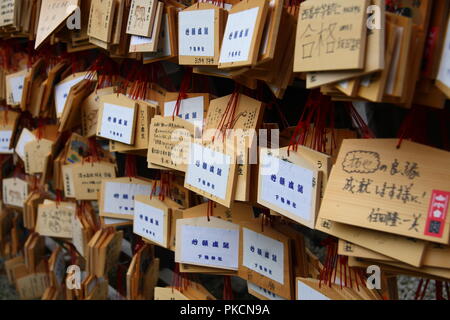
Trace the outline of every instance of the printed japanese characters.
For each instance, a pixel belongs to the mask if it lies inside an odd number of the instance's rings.
[[[294,152],[287,153],[287,149],[265,149],[261,148],[260,153],[259,181],[258,194],[258,203],[259,203],[291,219],[309,227],[314,228],[320,194],[320,186],[322,177],[322,173],[307,160],[302,158]]]
[[[194,265],[233,270],[238,270],[239,240],[239,225],[224,221],[212,216],[209,222],[206,217],[195,218],[181,219],[177,220],[177,233],[176,237],[177,241],[175,261]]]

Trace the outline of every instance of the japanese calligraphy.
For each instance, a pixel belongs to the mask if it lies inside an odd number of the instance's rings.
[[[450,162],[448,152],[427,146],[407,141],[402,143],[401,147],[397,150],[398,140],[394,139],[345,139],[342,144],[336,164],[332,170],[321,206],[319,215],[323,219],[385,232],[397,234],[408,237],[442,243],[447,243],[448,229],[446,198],[450,190]]]
[[[368,0],[345,0],[341,1],[329,0],[310,0],[302,3],[300,9],[295,51],[294,72],[354,69],[361,69],[364,65],[364,60],[367,28],[365,23],[366,13],[366,9],[368,4]]]

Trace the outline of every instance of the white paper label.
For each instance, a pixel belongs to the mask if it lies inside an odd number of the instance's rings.
[[[300,281],[297,281],[297,300],[332,300],[327,297],[321,293],[307,285]]]
[[[164,224],[164,211],[160,209],[139,201],[135,201],[135,215],[133,225],[133,232],[145,238],[163,246],[166,246],[164,235],[164,228],[166,227]]]
[[[203,106],[204,99],[203,95],[198,97],[189,98],[181,100],[180,105],[178,116],[183,119],[194,124],[202,129],[203,122],[204,104]],[[176,100],[174,101],[164,102],[164,116],[172,116],[176,105]]]
[[[179,55],[188,56],[214,56],[214,11],[212,8],[207,10],[183,11],[179,12]]]
[[[195,187],[213,195],[221,199],[226,199],[227,183],[230,172],[231,158],[230,156],[202,146],[192,142],[190,150],[189,165],[188,163],[185,182]]]
[[[134,215],[135,208],[134,207],[135,203],[134,198],[137,195],[150,195],[151,185],[141,184],[128,183],[110,182],[105,182],[104,192],[103,196],[104,206],[104,212],[127,215]]]
[[[130,41],[130,46],[137,45],[151,44],[153,41],[153,39],[149,37],[140,36],[134,35],[132,35]]]
[[[243,227],[243,265],[248,268],[264,276],[276,281],[281,284],[284,284],[284,247],[283,243],[259,233],[253,231]]]
[[[238,265],[239,241],[239,230],[235,230],[203,227],[188,225],[182,225],[181,230],[181,237],[180,241],[182,245],[181,255],[181,262],[191,264],[202,265],[220,268],[229,268],[237,271]]]
[[[10,149],[9,147],[11,140],[12,134],[12,130],[0,130],[0,153],[7,154],[12,154],[14,151],[14,149]]]
[[[259,7],[255,7],[250,9],[231,14],[229,14],[222,44],[219,62],[222,63],[245,61],[249,59],[250,48],[258,15]]]
[[[276,208],[280,208],[308,221],[311,221],[311,211],[313,192],[313,171],[301,167],[268,154],[265,152],[261,152],[261,163],[260,168],[261,189],[260,193],[261,199],[271,204]],[[274,170],[271,174],[261,174],[265,167],[278,168],[278,170]]]
[[[106,138],[128,144],[132,144],[133,124],[134,120],[135,108],[125,107],[108,103],[104,103],[100,130],[99,135]]]
[[[67,81],[63,83],[60,83],[55,86],[55,103],[57,115],[61,115],[63,112],[66,101],[71,88],[72,87],[80,82],[84,79],[84,76],[80,76],[82,77],[77,77]]]

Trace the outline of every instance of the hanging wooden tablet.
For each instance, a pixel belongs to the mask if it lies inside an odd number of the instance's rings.
[[[250,190],[250,165],[255,163],[257,157],[256,138],[257,135],[256,130],[261,125],[264,106],[261,102],[243,94],[239,94],[237,100],[234,112],[234,119],[224,119],[231,123],[224,133],[219,128],[224,118],[229,118],[227,112],[232,115],[233,111],[226,109],[234,95],[230,95],[215,99],[210,102],[202,136],[204,144],[209,144],[209,146],[221,152],[230,152],[235,155],[238,160],[236,164],[237,168],[237,175],[235,199],[239,201],[248,201]]]
[[[15,207],[22,208],[24,207],[24,203],[28,195],[28,185],[26,181],[18,178],[8,178],[2,180],[3,192],[2,191],[3,200],[3,204],[9,206]]]
[[[378,7],[380,12],[376,13],[369,17],[370,21],[373,25],[380,22],[380,26],[372,26],[373,29],[367,29],[367,41],[365,58],[364,69],[361,71],[346,71],[324,72],[313,72],[307,74],[307,88],[315,88],[325,84],[335,83],[336,82],[362,76],[383,70],[385,67],[385,54],[384,56],[385,48],[385,8],[384,0],[371,0],[369,5]]]
[[[223,35],[223,26],[225,23],[226,14],[224,10],[217,6],[206,3],[197,3],[178,13],[178,31],[179,65],[217,65],[219,57],[220,47]]]
[[[137,110],[136,101],[133,100],[122,94],[112,94],[103,96],[100,99],[102,104],[98,112],[97,129],[97,136],[121,142],[130,145],[134,143],[135,133],[135,125]]]
[[[298,19],[297,34],[295,44],[295,49],[294,72],[302,72],[335,70],[358,69],[364,68],[366,40],[366,23],[368,0],[344,0],[337,3],[333,0],[309,0],[301,3]]]
[[[76,9],[79,5],[79,0],[68,0],[62,3],[58,0],[41,0],[40,11],[37,28],[37,31],[34,49],[36,49],[58,28],[61,24],[65,22],[68,17],[71,16]]]
[[[77,200],[98,200],[101,183],[103,179],[110,179],[116,177],[116,164],[114,163],[103,161],[98,162],[70,164],[71,168],[73,185],[74,195]]]
[[[292,263],[291,256],[291,248],[289,242],[289,238],[283,234],[269,227],[264,227],[263,232],[259,223],[245,223],[241,225],[240,265],[238,273],[240,277],[269,290],[274,293],[287,299],[292,299],[293,291],[292,271],[291,267]]]
[[[109,179],[103,179],[101,185],[101,189],[99,203],[99,212],[100,216],[116,218],[129,220],[133,220],[135,209],[135,196],[140,195],[150,196],[152,185],[152,181],[147,179],[122,177],[123,178]]]
[[[159,33],[158,47],[156,52],[145,52],[143,55],[143,64],[164,60],[168,60],[176,57],[178,53],[177,42],[177,36],[176,19],[178,12],[173,7],[165,6],[163,15],[162,17],[160,35]]]
[[[162,247],[167,248],[172,248],[175,237],[175,234],[170,234],[176,229],[171,225],[176,222],[172,218],[179,206],[169,199],[159,200],[156,195],[151,198],[147,195],[137,195],[135,198],[135,213],[133,225],[133,232],[139,235],[145,239]]]
[[[114,45],[120,45],[121,40],[121,36],[123,36],[122,31],[125,27],[126,21],[125,11],[126,1],[122,0],[115,0],[115,5],[116,7],[114,11],[113,28],[112,27],[111,44]]]
[[[440,243],[448,243],[449,237],[448,203],[450,199],[450,165],[448,152],[407,141],[403,142],[400,149],[396,148],[398,141],[394,139],[365,139],[361,140],[344,140],[338,156],[337,165],[333,168],[321,208],[321,217],[335,221],[377,230]]]
[[[18,273],[16,281],[16,287],[20,297],[22,300],[39,299],[41,298],[45,290],[48,286],[49,282],[48,275],[44,269],[36,273]]]
[[[411,18],[401,16],[390,13],[387,13],[388,18],[387,19],[395,25],[395,32],[398,38],[398,42],[394,51],[391,63],[391,71],[387,80],[386,89],[385,94],[394,97],[404,97],[406,87],[405,82],[407,81],[406,76],[408,69],[408,58],[412,42],[412,38],[413,26]]]
[[[315,164],[318,171],[322,172],[319,190],[320,194],[320,199],[322,199],[327,185],[328,179],[329,173],[330,175],[332,165],[331,161],[331,157],[325,153],[319,152],[315,150],[309,148],[305,146],[299,145],[297,147],[297,151],[295,151],[299,156],[311,162],[309,163]],[[294,152],[293,150],[289,152]]]
[[[390,73],[392,60],[397,38],[396,36],[395,27],[391,22],[387,21],[386,24],[386,39],[385,62],[385,67],[383,71],[377,72],[373,74],[367,75],[361,78],[360,84],[357,95],[362,98],[366,99],[373,102],[382,102],[385,92],[388,77]]]
[[[21,110],[24,111],[28,109],[33,115],[39,115],[39,110],[33,110],[29,107],[32,96],[33,91],[41,91],[39,92],[34,92],[33,98],[35,99],[34,107],[40,108],[40,101],[38,101],[42,95],[42,91],[40,85],[45,79],[44,60],[39,58],[28,70],[24,80],[24,84],[23,88],[22,97],[20,105]]]
[[[382,232],[335,222],[321,217],[319,212],[316,228],[318,230],[336,237],[359,245],[387,256],[415,266],[419,266],[421,265],[426,246],[426,242]]]
[[[194,124],[197,128],[197,132],[202,130],[203,126],[204,119],[204,115],[208,109],[210,98],[209,94],[205,93],[186,93],[186,97],[180,100],[178,112],[177,114],[175,110],[178,98],[179,92],[167,92],[165,98],[164,104],[162,110],[162,115],[166,117],[178,116],[178,117]],[[201,133],[196,134],[196,136]]]
[[[88,248],[87,249],[87,245],[89,241],[93,234],[93,230],[91,229],[85,228],[79,216],[75,216],[73,220],[72,229],[72,242],[75,248],[80,254],[81,256],[86,257]]]
[[[2,10],[0,16],[0,27],[13,27],[16,21],[17,12],[20,6],[20,1],[10,0],[4,0],[1,2],[1,6]]]
[[[99,1],[91,1],[89,20],[87,34],[89,36],[105,42],[111,42],[111,36],[115,6],[115,0],[101,0]]]
[[[43,109],[48,107],[52,96],[54,92],[54,87],[59,79],[60,75],[65,71],[67,66],[67,62],[65,61],[61,61],[54,66],[48,71],[47,78],[43,83],[44,89],[41,106],[42,110]],[[68,94],[68,89],[67,92]]]
[[[23,128],[21,133],[16,144],[15,149],[16,154],[24,161],[26,160],[25,157],[25,151],[24,149],[26,144],[34,140],[36,140],[36,136],[30,131],[26,128]]]
[[[270,0],[269,5],[268,14],[264,28],[260,47],[259,52],[258,63],[264,63],[273,59],[275,55],[275,50],[278,39],[280,28],[281,20],[283,9],[283,1],[279,0]]]
[[[36,232],[43,236],[47,236],[63,238],[72,238],[72,220],[75,214],[76,208],[75,203],[69,202],[63,202],[57,203],[52,201],[50,202],[39,205],[38,209],[38,213],[36,225]]]
[[[157,51],[160,37],[160,32],[162,23],[162,19],[164,10],[164,3],[159,1],[157,3],[157,7],[154,24],[151,36],[149,37],[134,35],[131,36],[130,43],[129,52],[153,52]]]
[[[239,67],[255,65],[257,61],[264,27],[268,11],[268,5],[267,1],[259,0],[249,0],[235,4],[229,12],[220,51],[218,69],[234,67]]]
[[[150,127],[147,160],[150,166],[150,163],[185,172],[188,162],[190,144],[194,137],[194,125],[191,123],[178,117],[168,117],[156,116],[152,119]]]
[[[81,104],[81,118],[82,130],[83,136],[88,137],[94,136],[96,135],[98,115],[98,111],[101,105],[100,97],[105,95],[109,95],[115,93],[116,89],[115,87],[108,87],[106,88],[98,89],[93,92],[87,97],[83,101]]]
[[[153,118],[157,113],[157,105],[152,104],[142,101],[136,101],[137,106],[137,110],[135,130],[135,140],[133,145],[129,145],[119,142],[110,139],[110,152],[144,151],[146,155],[147,152],[145,151],[148,147],[149,143],[149,136],[150,124]]]
[[[69,76],[54,86],[54,95],[56,111],[56,114],[59,119],[62,116],[67,99],[71,88],[80,82],[86,77],[87,73],[83,72],[75,73]]]
[[[323,173],[319,170],[307,160],[301,158],[300,155],[292,152],[288,156],[287,148],[281,149],[270,149],[260,148],[260,158],[258,190],[258,203],[275,211],[297,222],[314,229],[316,215],[318,211],[320,195],[320,186]]]
[[[344,240],[339,240],[338,249],[338,254],[341,255],[359,258],[376,260],[381,261],[393,262],[398,261],[394,259],[376,252],[371,250]]]
[[[146,37],[150,37],[152,34],[157,6],[158,6],[158,1],[154,0],[147,1],[141,0],[132,0],[129,14],[128,18],[127,29],[127,34],[140,35]]]
[[[38,139],[27,143],[24,148],[25,154],[25,172],[28,174],[33,174],[40,173],[44,172],[45,166],[45,158],[48,156],[53,154],[54,141],[49,140],[45,139]]]
[[[204,217],[184,219],[177,219],[176,234],[177,244],[175,254],[175,261],[181,263],[188,263],[188,264],[233,270],[238,270],[239,250],[239,225],[224,221],[220,219],[213,217],[209,219],[205,215]]]
[[[14,153],[13,135],[16,131],[17,123],[19,119],[19,113],[13,112],[15,111],[2,111],[0,114],[0,154],[10,154]]]
[[[96,82],[91,80],[83,79],[82,81],[71,87],[60,119],[60,124],[58,130],[60,132],[67,131],[79,126],[81,123],[80,111],[81,106],[80,105],[83,100],[95,89]]]
[[[234,198],[236,178],[236,161],[234,157],[228,154],[216,151],[212,149],[196,143],[191,143],[187,165],[185,182],[184,186],[188,189],[225,206],[230,207]]]

